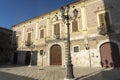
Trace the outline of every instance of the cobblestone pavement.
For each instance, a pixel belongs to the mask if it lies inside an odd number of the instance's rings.
[[[0,67],[0,80],[64,80],[64,79],[66,76],[66,68],[63,68],[59,66],[53,66],[41,68],[40,66],[34,66],[30,67],[24,66],[14,66],[10,65],[12,66],[8,65],[10,66],[4,66]],[[80,68],[76,67],[75,66],[74,71],[75,80],[120,80],[119,74],[117,73],[119,73],[118,70],[120,71],[120,69],[109,69],[93,68]]]

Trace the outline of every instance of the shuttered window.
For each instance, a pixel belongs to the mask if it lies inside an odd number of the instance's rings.
[[[105,20],[105,14],[103,13],[101,14],[99,14],[99,19],[100,27],[101,25],[104,26],[106,25]]]
[[[100,26],[103,26],[107,28],[108,30],[110,28],[110,24],[109,13],[108,12],[104,12],[106,13],[99,14],[99,20]]]
[[[18,45],[19,41],[19,36],[16,36],[16,45]]]
[[[31,33],[28,33],[28,36],[27,41],[30,42],[31,42]]]
[[[72,32],[74,32],[78,31],[78,24],[76,20],[75,19],[72,23]]]
[[[41,30],[40,31],[40,38],[44,38],[44,29],[43,29]]]
[[[57,38],[60,37],[60,24],[58,23],[56,24],[54,24],[54,34]]]

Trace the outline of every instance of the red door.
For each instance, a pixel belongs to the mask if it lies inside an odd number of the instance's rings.
[[[103,67],[107,67],[105,68],[112,67],[119,67],[120,66],[120,62],[119,51],[118,46],[114,43],[109,42],[102,44],[100,47],[101,61],[102,68]]]
[[[50,50],[50,65],[61,65],[62,63],[61,48],[60,46],[56,44],[57,45],[53,45]]]

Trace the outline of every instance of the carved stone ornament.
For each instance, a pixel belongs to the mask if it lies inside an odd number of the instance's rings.
[[[20,35],[22,33],[20,31],[16,31],[16,35]]]
[[[33,31],[33,28],[29,28],[28,27],[27,32]]]

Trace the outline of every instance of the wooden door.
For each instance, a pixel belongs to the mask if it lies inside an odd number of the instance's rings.
[[[100,48],[101,58],[101,63],[102,67],[107,67],[105,68],[112,67],[119,67],[120,65],[119,51],[118,47],[115,43],[111,43],[110,42],[102,44]]]
[[[53,45],[50,50],[50,65],[61,65],[62,64],[62,60],[61,47],[60,46],[56,44],[57,45]]]

